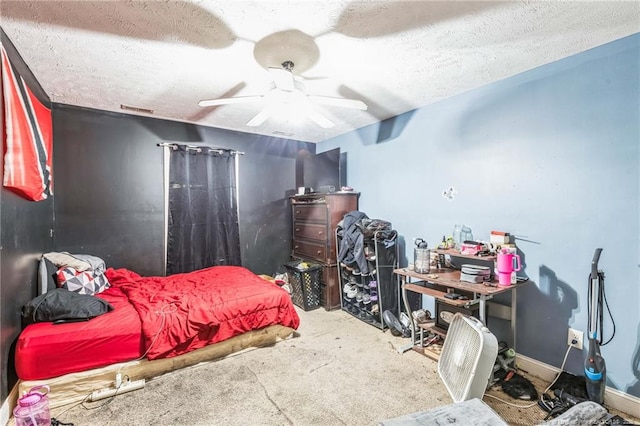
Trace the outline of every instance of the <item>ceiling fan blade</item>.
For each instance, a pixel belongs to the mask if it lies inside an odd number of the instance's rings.
[[[363,102],[359,100],[350,99],[342,98],[338,98],[323,96],[312,95],[308,95],[309,99],[314,102],[320,104],[345,108],[364,110],[367,110],[367,105]]]
[[[265,97],[260,95],[261,96],[248,96],[240,97],[222,98],[207,100],[202,100],[199,102],[199,106],[204,107],[224,105],[233,104],[254,102],[262,100]]]
[[[284,91],[291,92],[295,90],[294,79],[292,72],[284,68],[280,68],[270,67],[268,69],[275,84],[276,88]]]
[[[266,108],[265,108],[257,114],[248,122],[247,121],[247,126],[254,127],[260,126],[261,125],[272,115],[273,109],[268,107]]]
[[[309,118],[321,127],[324,128],[332,128],[336,125],[334,123],[318,112],[313,111],[308,114]]]

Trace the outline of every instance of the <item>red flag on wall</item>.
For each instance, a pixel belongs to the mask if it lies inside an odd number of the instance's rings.
[[[42,105],[10,62],[4,47],[0,47],[2,60],[2,84],[4,108],[4,143],[5,147],[4,164],[4,176],[3,185],[14,192],[30,200],[37,201],[43,200],[53,194],[52,171],[52,123],[51,110]]]

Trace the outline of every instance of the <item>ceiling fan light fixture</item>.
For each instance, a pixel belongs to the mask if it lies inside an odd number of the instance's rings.
[[[263,110],[253,117],[246,125],[250,127],[258,127],[264,124],[268,119],[278,126],[297,127],[302,126],[305,121],[310,120],[321,127],[326,129],[334,127],[334,123],[323,115],[313,109],[313,105],[303,97],[291,99],[287,102],[271,102],[267,104]]]
[[[203,107],[259,101],[263,101],[265,105],[261,111],[248,121],[247,126],[256,127],[261,125],[270,118],[276,119],[290,126],[310,120],[319,126],[326,129],[336,127],[333,122],[315,109],[313,105],[322,105],[361,110],[367,110],[367,105],[360,100],[314,95],[308,95],[305,90],[305,86],[301,79],[293,75],[294,62],[289,60],[284,60],[279,68],[272,67],[268,68],[274,87],[267,93],[263,95],[212,99],[213,100],[200,100],[199,105]]]
[[[288,69],[284,68],[271,68],[271,66],[268,70],[277,89],[284,91],[291,92],[296,89],[295,84],[295,80],[292,71]]]
[[[309,115],[310,105],[306,102],[294,98],[287,102],[275,104],[273,110],[273,118],[289,124],[299,125],[305,121]]]

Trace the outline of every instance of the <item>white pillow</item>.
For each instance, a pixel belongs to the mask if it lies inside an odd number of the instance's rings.
[[[77,258],[70,254],[66,252],[51,252],[43,255],[46,259],[52,262],[55,266],[59,268],[64,267],[71,267],[78,271],[84,271],[92,269],[92,265],[88,262]]]

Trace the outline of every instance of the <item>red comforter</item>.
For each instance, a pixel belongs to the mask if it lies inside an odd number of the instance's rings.
[[[233,266],[217,266],[185,274],[178,274],[165,277],[143,277],[127,269],[108,269],[106,275],[112,286],[119,287],[127,296],[140,316],[148,359],[166,358],[186,353],[213,343],[219,342],[243,333],[275,324],[279,324],[296,329],[299,325],[299,318],[287,292],[276,285],[260,278],[246,268]]]

